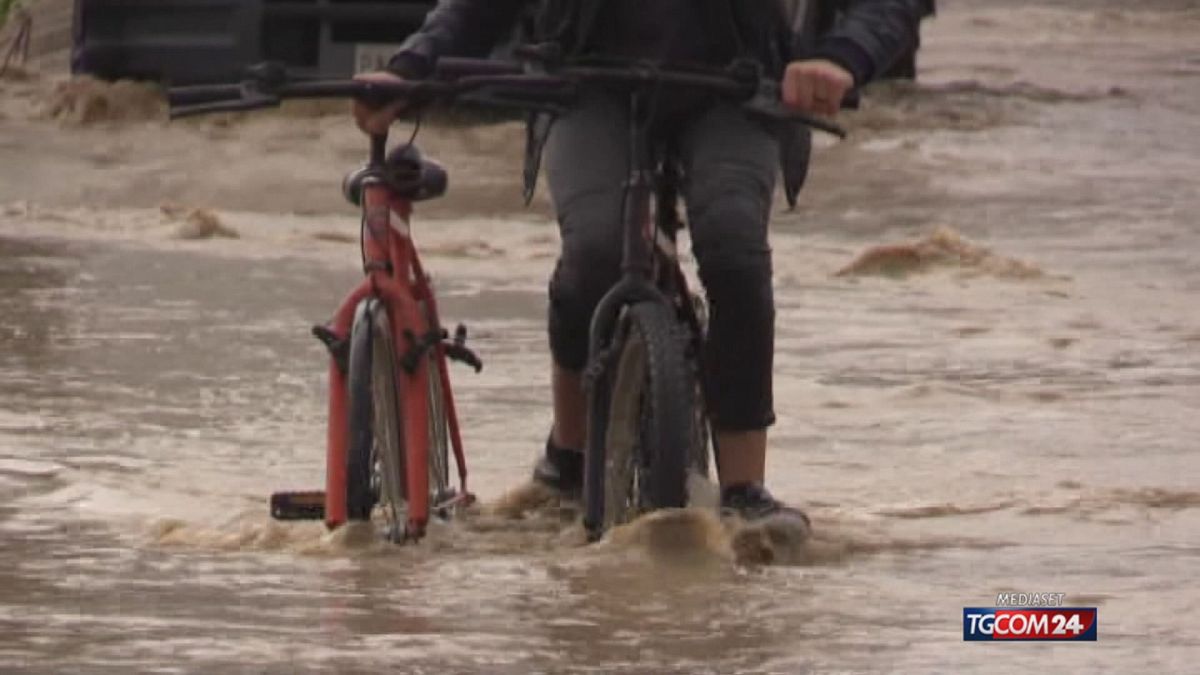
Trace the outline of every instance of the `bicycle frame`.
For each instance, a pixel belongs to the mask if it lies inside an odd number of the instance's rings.
[[[597,533],[603,520],[607,438],[605,425],[595,422],[606,418],[612,392],[608,373],[613,365],[611,357],[623,307],[641,302],[659,302],[679,309],[694,335],[700,336],[700,321],[691,303],[687,283],[676,254],[674,235],[681,226],[675,209],[678,176],[670,161],[670,152],[658,156],[650,143],[648,123],[642,120],[646,96],[634,91],[629,97],[630,113],[630,169],[625,188],[622,222],[623,242],[622,277],[602,298],[593,313],[589,339],[589,361],[586,377],[590,385],[584,489],[585,493],[584,527],[591,533]]]
[[[434,332],[441,333],[436,300],[410,234],[411,201],[394,193],[382,179],[369,174],[384,167],[386,136],[372,136],[371,158],[363,185],[362,210],[364,280],[345,297],[327,327],[338,340],[348,340],[357,307],[365,298],[378,298],[387,308],[397,361],[396,369],[406,468],[407,517],[406,532],[417,538],[423,534],[430,513],[428,460],[429,370],[427,358],[417,358],[411,371],[403,367],[404,355],[418,347],[417,340]],[[325,506],[325,523],[331,529],[347,521],[347,457],[349,442],[347,377],[335,356],[330,363]],[[440,338],[427,345],[440,365],[439,374],[460,486],[459,499],[469,500],[466,466],[457,414],[449,380],[445,345]]]

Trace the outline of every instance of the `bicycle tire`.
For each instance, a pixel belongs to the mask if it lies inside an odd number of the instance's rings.
[[[691,467],[700,478],[708,479],[710,464],[710,440],[712,440],[712,431],[708,415],[707,400],[704,394],[701,369],[703,344],[707,328],[707,308],[703,298],[693,295],[689,297],[694,315],[694,323],[689,322],[686,318],[681,318],[685,325],[688,338],[687,361],[694,388],[693,411],[693,434]]]
[[[702,471],[695,448],[697,392],[694,367],[689,363],[689,335],[675,319],[670,308],[656,301],[633,304],[626,311],[618,328],[619,352],[615,357],[606,434],[604,525],[606,529],[629,521],[641,513],[655,509],[683,507],[687,505],[687,481],[689,471]]]
[[[356,315],[351,334],[348,374],[348,416],[350,440],[347,462],[347,515],[350,520],[369,520],[375,507],[382,506],[392,538],[402,534],[403,522],[400,516],[405,501],[403,420],[400,414],[394,342],[387,311],[379,301],[372,299],[364,301]]]

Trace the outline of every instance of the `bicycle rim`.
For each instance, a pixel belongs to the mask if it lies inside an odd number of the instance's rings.
[[[647,359],[645,342],[637,331],[631,331],[625,337],[614,375],[615,384],[610,406],[606,436],[604,529],[628,522],[638,515],[641,509],[639,458],[644,441],[642,437],[646,387]]]
[[[404,468],[403,430],[396,377],[396,362],[393,342],[386,312],[379,307],[373,316],[372,365],[371,381],[372,385],[374,450],[374,481],[378,484],[379,502],[386,524],[389,538],[395,540],[403,536],[406,510]]]
[[[428,462],[431,512],[444,517],[447,516],[445,503],[451,496],[449,481],[449,451],[450,441],[448,417],[446,413],[445,396],[442,380],[442,365],[435,351],[429,359],[428,378],[429,442],[428,449],[429,453]]]

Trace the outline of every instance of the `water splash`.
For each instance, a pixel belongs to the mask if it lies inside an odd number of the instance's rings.
[[[89,126],[107,122],[137,122],[153,120],[165,120],[165,101],[162,93],[157,87],[125,80],[109,83],[89,77],[79,77],[57,83],[54,88],[44,99],[42,116],[73,126]]]
[[[1047,275],[1036,265],[994,253],[988,249],[972,242],[949,226],[939,226],[922,239],[904,243],[875,246],[866,250],[850,263],[834,274],[839,277],[878,276],[901,278],[945,268],[955,269],[966,276],[985,276],[1007,279],[1042,279]]]

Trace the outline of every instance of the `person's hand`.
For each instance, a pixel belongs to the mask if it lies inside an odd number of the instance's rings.
[[[782,83],[782,97],[785,105],[800,112],[820,114],[832,117],[836,115],[847,92],[853,87],[854,81],[850,72],[831,61],[818,59],[795,61],[787,66]]]
[[[375,135],[381,135],[386,134],[392,123],[403,110],[406,105],[402,102],[395,103],[382,107],[374,107],[356,99],[352,105],[352,113],[358,127],[365,133]],[[360,74],[353,79],[357,80],[385,83],[404,82],[404,79],[392,73],[384,71],[379,71]]]

